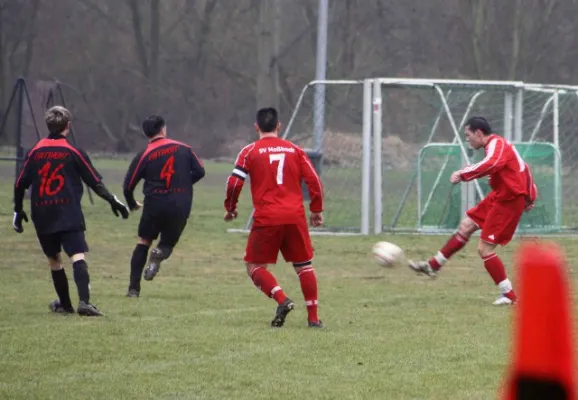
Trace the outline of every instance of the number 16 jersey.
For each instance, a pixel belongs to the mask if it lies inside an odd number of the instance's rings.
[[[81,201],[83,194],[83,181],[94,189],[103,179],[93,166],[87,154],[83,151],[69,144],[64,136],[57,136],[42,139],[31,149],[26,158],[24,166],[15,183],[15,192],[31,188],[31,217],[38,234],[49,234],[68,231],[85,231],[85,222],[81,206]],[[23,196],[15,196],[16,199]]]
[[[306,154],[301,148],[290,142],[276,137],[264,137],[243,148],[236,159],[234,170],[227,181],[226,196],[224,203],[225,209],[230,212],[234,212],[245,180],[249,176],[253,204],[255,211],[253,217],[253,226],[266,226],[303,223],[305,219],[305,212],[303,204],[302,183],[304,179],[309,191],[311,212],[323,212],[323,188],[320,179]]]

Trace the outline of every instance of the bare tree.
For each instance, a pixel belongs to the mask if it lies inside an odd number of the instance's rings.
[[[275,40],[278,35],[280,8],[280,4],[279,0],[261,0],[259,4],[259,30],[258,41],[259,45],[258,58],[257,87],[257,106],[260,107],[266,105],[277,107],[279,99],[278,92],[279,85],[278,80],[279,75],[277,62],[278,58],[278,40]]]

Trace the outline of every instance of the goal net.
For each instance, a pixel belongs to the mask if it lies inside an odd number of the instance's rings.
[[[285,128],[282,132],[282,137],[295,143],[306,151],[320,176],[324,189],[324,226],[320,228],[311,228],[312,231],[331,233],[367,233],[367,229],[363,229],[363,219],[367,220],[369,203],[367,196],[369,192],[368,184],[369,180],[369,119],[371,111],[370,82],[350,80],[352,81],[314,81],[304,87],[289,120],[284,122]],[[303,182],[304,198],[306,202],[305,207],[308,212],[308,195],[306,187]],[[245,227],[249,229],[253,220],[250,217]],[[366,167],[364,173],[363,166],[364,153],[366,158]],[[320,88],[324,94],[324,98],[318,98]],[[363,134],[365,124],[365,145]]]
[[[450,176],[453,171],[460,169],[464,162],[461,150],[458,145],[450,144],[434,143],[423,147],[420,154],[418,172],[418,228],[423,231],[440,232],[451,230],[455,230],[464,214],[464,198],[468,207],[476,203],[489,193],[490,189],[487,179],[483,178],[478,181],[481,195],[474,189],[472,202],[466,201],[473,194],[468,191],[467,185],[452,185],[449,181]],[[535,233],[556,232],[560,230],[560,200],[559,180],[560,172],[558,168],[559,162],[559,153],[554,145],[550,143],[513,143],[518,152],[526,162],[531,167],[536,185],[539,189],[539,196],[532,211],[523,215],[518,229],[518,233]],[[471,157],[472,162],[479,162],[484,156],[479,152]]]
[[[390,80],[382,80],[380,87],[384,104],[381,119],[395,118],[388,128],[373,133],[384,138],[383,159],[392,159],[391,152],[399,156],[400,151],[388,151],[384,141],[393,136],[405,149],[407,158],[416,160],[416,170],[405,168],[398,162],[381,162],[389,170],[384,169],[382,183],[383,198],[382,202],[383,230],[414,229],[424,232],[443,232],[456,229],[466,210],[481,200],[490,190],[486,178],[455,186],[449,183],[450,174],[468,164],[479,161],[484,157],[483,150],[475,152],[463,143],[463,127],[468,118],[477,115],[486,117],[491,123],[494,130],[513,143],[522,157],[532,168],[540,196],[533,211],[524,214],[518,229],[519,233],[559,232],[562,226],[562,158],[559,149],[560,111],[565,116],[571,114],[561,109],[558,91],[517,82],[433,81],[434,91],[422,90],[423,82],[406,82],[401,86],[394,86]]]
[[[494,130],[515,145],[520,154],[531,167],[539,190],[539,199],[534,210],[524,215],[518,232],[551,232],[578,226],[578,216],[571,201],[578,195],[578,180],[572,179],[576,169],[573,150],[578,144],[578,139],[572,132],[578,118],[578,88],[534,85],[518,82],[374,78],[354,81],[314,81],[303,88],[282,136],[305,149],[319,173],[324,186],[325,204],[325,226],[312,231],[368,234],[392,231],[444,233],[456,229],[466,210],[473,206],[490,191],[487,180],[483,179],[454,186],[449,183],[450,173],[483,158],[483,150],[472,151],[464,141],[464,124],[471,116],[484,116],[489,120]],[[250,217],[244,229],[250,229],[252,221]]]

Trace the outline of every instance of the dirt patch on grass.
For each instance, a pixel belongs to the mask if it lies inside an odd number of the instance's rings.
[[[361,132],[348,133],[342,132],[326,132],[324,138],[324,145],[323,152],[325,164],[336,165],[346,167],[359,166],[362,160],[363,144]],[[397,169],[406,170],[414,167],[414,161],[421,147],[421,144],[410,143],[406,143],[398,135],[390,135],[382,139],[382,153],[384,169]],[[223,145],[222,152],[223,156],[218,160],[229,161],[234,160],[240,150],[249,143],[244,140],[234,140]],[[313,138],[308,134],[294,135],[290,140],[305,149],[310,149],[313,145]]]

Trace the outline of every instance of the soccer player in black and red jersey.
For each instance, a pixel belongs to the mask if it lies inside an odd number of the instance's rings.
[[[85,257],[88,247],[85,238],[85,222],[81,206],[81,200],[83,193],[83,181],[102,198],[110,203],[113,212],[125,219],[129,217],[129,209],[114,196],[104,186],[101,175],[95,169],[86,153],[68,143],[66,137],[69,133],[72,115],[65,107],[56,106],[49,109],[44,116],[49,133],[48,137],[39,141],[27,155],[24,166],[15,183],[14,196],[14,214],[13,227],[18,234],[23,232],[23,221],[29,222],[23,207],[23,200],[26,189],[31,188],[31,216],[41,247],[48,260],[55,289],[59,298],[50,303],[50,309],[56,313],[69,314],[75,312],[70,299],[68,282],[61,258],[61,248],[73,261],[73,272],[79,295],[78,314],[84,316],[100,316],[104,315],[90,302],[89,274]]]
[[[134,198],[134,189],[140,180],[144,178],[144,206],[138,230],[139,240],[132,254],[130,280],[127,297],[139,297],[141,278],[146,263],[148,251],[153,241],[160,237],[157,248],[152,248],[147,268],[144,273],[145,280],[152,280],[159,270],[162,261],[169,258],[185,227],[192,207],[193,185],[205,176],[204,167],[189,145],[167,138],[166,125],[163,117],[152,115],[143,122],[143,131],[149,142],[147,147],[136,155],[127,172],[124,183],[124,194],[129,208],[134,211],[142,206]]]
[[[304,210],[302,190],[302,179],[307,185],[310,197],[310,225],[319,227],[323,222],[323,189],[320,179],[305,152],[293,143],[278,137],[280,127],[277,111],[273,108],[264,108],[257,112],[255,127],[260,139],[243,148],[237,157],[233,171],[227,182],[224,220],[230,221],[237,217],[237,203],[246,177],[250,176],[251,193],[255,210],[244,259],[246,263],[247,273],[255,285],[267,296],[274,299],[278,304],[276,314],[271,324],[274,327],[282,327],[288,314],[295,306],[294,302],[286,296],[273,275],[267,268],[267,264],[275,264],[280,250],[286,262],[291,262],[299,278],[308,314],[308,326],[314,328],[324,328],[323,324],[318,318],[318,288],[316,276],[312,265],[313,251]]]

